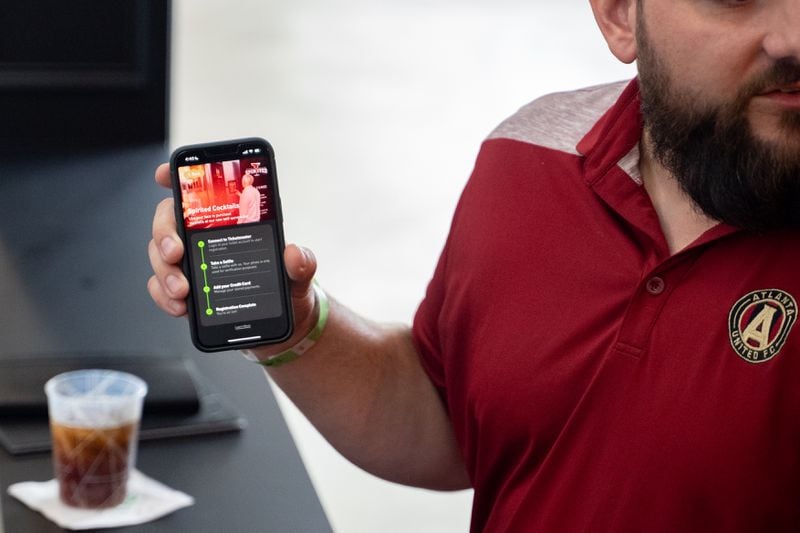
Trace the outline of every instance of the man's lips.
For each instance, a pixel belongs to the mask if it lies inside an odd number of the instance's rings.
[[[795,83],[775,86],[773,86],[762,92],[758,96],[780,105],[795,108],[800,108],[800,82]]]

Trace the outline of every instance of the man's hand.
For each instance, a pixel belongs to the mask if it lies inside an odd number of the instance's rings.
[[[168,314],[175,316],[184,316],[187,311],[185,300],[189,293],[189,284],[180,266],[185,250],[177,232],[173,198],[166,198],[157,205],[153,220],[152,235],[148,251],[151,265],[154,273],[147,282],[148,290],[155,303]],[[314,292],[311,283],[317,267],[316,259],[310,250],[291,244],[284,249],[284,258],[290,282],[295,324],[293,337],[284,343],[270,346],[252,351],[256,356],[263,359],[291,347],[308,334],[314,326],[316,320]],[[170,188],[170,178],[169,165],[165,163],[156,168],[155,181],[166,188]]]

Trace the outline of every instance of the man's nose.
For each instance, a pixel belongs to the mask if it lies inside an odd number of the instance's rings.
[[[775,0],[772,5],[768,19],[768,25],[763,44],[764,51],[773,59],[793,58],[800,61],[800,0]]]

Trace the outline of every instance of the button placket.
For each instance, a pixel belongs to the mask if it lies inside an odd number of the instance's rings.
[[[649,275],[641,281],[626,312],[617,342],[615,346],[616,350],[638,358],[644,354],[653,328],[661,311],[668,301],[669,295],[675,284],[680,282],[695,262],[697,255],[670,260],[658,266],[658,270],[651,270]],[[668,291],[667,280],[673,285]],[[669,276],[664,275],[668,270]]]

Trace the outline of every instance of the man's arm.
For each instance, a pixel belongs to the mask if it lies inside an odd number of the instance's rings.
[[[273,379],[328,441],[349,460],[367,471],[390,481],[434,489],[449,490],[469,487],[469,481],[453,433],[449,418],[438,394],[421,365],[407,326],[388,326],[376,324],[359,317],[336,301],[332,301],[325,332],[313,348],[291,363],[267,370]],[[158,306],[174,317],[186,314],[185,299],[190,288],[179,266],[183,255],[183,247],[177,235],[171,199],[164,199],[156,209],[149,252],[154,274],[148,282],[148,290]],[[288,274],[292,285],[292,300],[295,316],[295,334],[286,343],[252,350],[252,354],[263,360],[294,345],[312,329],[317,317],[314,292],[311,283],[316,270],[316,261],[312,253],[290,244],[284,252]],[[156,181],[166,187],[169,183],[168,165],[161,165],[156,172]]]
[[[368,322],[332,300],[329,320],[324,334],[313,349],[291,363],[269,370],[270,375],[329,442],[351,462],[382,478],[405,484],[445,490],[467,488],[469,484],[454,438],[449,418],[436,391],[420,364],[418,355],[411,341],[410,328],[403,326],[388,327]]]

